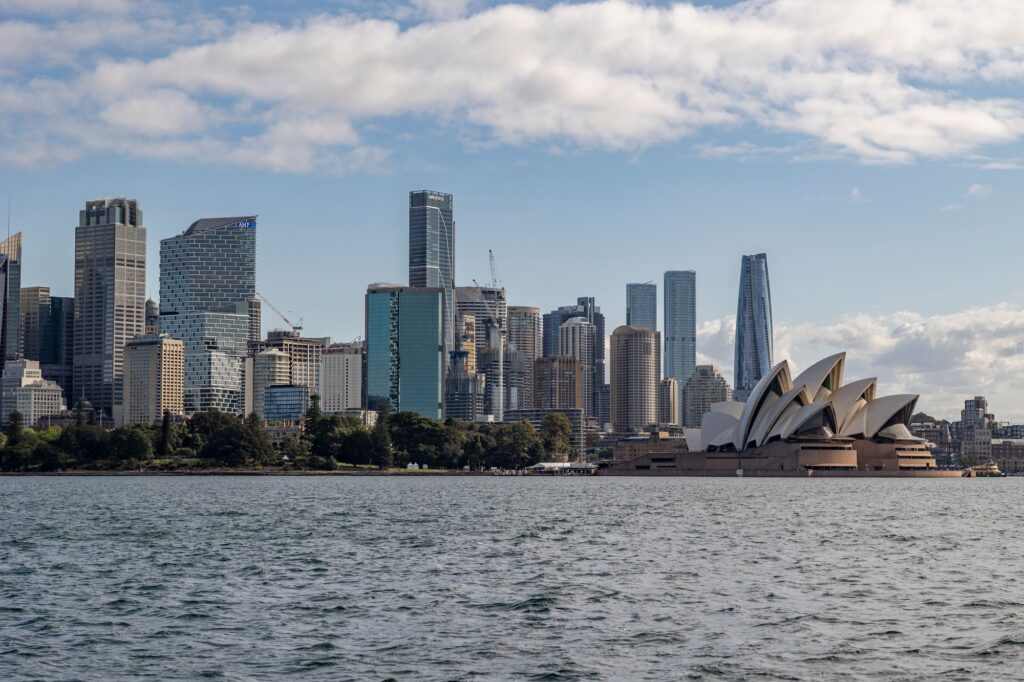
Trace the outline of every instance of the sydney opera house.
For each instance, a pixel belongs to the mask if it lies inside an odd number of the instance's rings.
[[[913,437],[907,426],[919,396],[910,394],[876,396],[876,379],[868,378],[844,384],[845,352],[822,359],[793,378],[788,361],[777,364],[755,384],[746,401],[713,403],[712,410],[704,415],[700,429],[686,429],[686,451],[672,450],[659,453],[655,444],[645,455],[618,464],[601,473],[644,475],[863,476],[959,476],[958,472],[939,471],[925,441]]]

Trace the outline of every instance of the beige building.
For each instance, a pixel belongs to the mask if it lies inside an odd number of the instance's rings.
[[[277,348],[269,348],[256,355],[253,361],[252,400],[252,413],[264,419],[265,389],[272,386],[289,385],[291,381],[291,366],[289,354]]]
[[[533,392],[534,388],[534,367],[536,360],[542,355],[541,321],[540,311],[537,307],[521,306],[508,306],[508,322],[507,343],[508,347],[520,353],[525,373],[523,380],[523,392],[521,398],[521,403],[524,409],[532,408],[534,404]],[[508,409],[516,409],[513,405]]]
[[[358,342],[339,344],[323,350],[320,362],[318,393],[320,397],[320,409],[326,414],[340,414],[348,410],[358,410],[361,406],[362,366],[362,343]]]
[[[330,338],[303,338],[298,331],[273,330],[268,332],[266,340],[255,344],[257,353],[273,348],[286,353],[289,358],[289,381],[285,382],[292,385],[308,387],[312,391],[318,390],[320,361],[323,350],[330,345]],[[258,392],[254,384],[254,400],[258,400],[255,396]]]
[[[165,334],[140,336],[128,341],[125,346],[123,403],[118,411],[120,424],[152,424],[162,419],[164,414],[180,415],[184,414],[184,346],[182,340],[174,339]]]
[[[673,378],[669,377],[661,380],[659,385],[658,406],[658,423],[665,425],[680,425],[679,408],[679,393],[678,382]]]
[[[534,408],[542,410],[569,409],[583,409],[583,383],[580,363],[576,358],[560,357],[541,357],[534,364]]]
[[[596,332],[596,326],[590,323],[583,317],[572,317],[559,327],[559,356],[576,358],[579,362],[582,381],[583,406],[585,418],[593,417],[593,393],[592,386],[594,371],[594,355]]]
[[[710,412],[714,403],[732,401],[733,395],[727,381],[713,365],[698,365],[689,379],[685,382],[682,392],[682,426],[690,428],[699,428],[704,414]]]
[[[610,352],[611,370],[610,393],[610,413],[613,430],[620,433],[644,430],[657,421],[657,408],[661,366],[660,333],[647,327],[621,326],[612,333]]]
[[[62,389],[55,382],[43,380],[38,361],[22,359],[8,362],[0,380],[0,411],[2,411],[2,423],[7,425],[11,413],[15,411],[20,412],[24,424],[33,426],[43,417],[60,415],[66,408]]]
[[[467,373],[472,374],[477,372],[476,329],[476,317],[473,313],[461,311],[457,314],[457,321],[455,335],[456,350],[466,352],[465,367]]]

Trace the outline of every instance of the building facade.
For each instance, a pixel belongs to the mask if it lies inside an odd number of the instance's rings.
[[[573,317],[582,317],[595,326],[594,366],[591,380],[592,390],[592,403],[595,407],[596,416],[603,423],[608,421],[607,414],[603,415],[598,408],[609,401],[602,399],[602,394],[607,395],[606,364],[606,336],[605,317],[593,297],[578,297],[575,305],[560,307],[544,315],[542,321],[542,357],[557,357],[560,353],[560,326]]]
[[[594,416],[593,402],[594,354],[596,343],[596,328],[583,317],[575,317],[566,321],[560,328],[560,337],[559,352],[560,356],[574,358],[579,361],[582,385],[581,389],[585,419]]]
[[[50,296],[46,311],[41,311],[40,339],[39,343],[40,351],[39,360],[43,378],[55,382],[61,387],[68,402],[73,405],[77,402],[79,395],[75,390],[73,378],[74,334],[75,323],[74,314],[74,299],[70,297],[56,297]]]
[[[7,362],[0,379],[0,423],[6,425],[14,411],[20,412],[24,425],[35,426],[40,419],[49,416],[58,416],[67,409],[62,389],[55,383],[44,379],[37,361],[21,359]]]
[[[319,383],[319,375],[322,353],[332,343],[329,337],[302,337],[298,330],[271,330],[264,341],[250,345],[250,351],[257,352],[272,348],[280,350],[288,356],[290,379],[288,384],[305,386],[316,392]]]
[[[676,379],[680,392],[679,400],[682,405],[682,390],[686,382],[692,375],[696,365],[696,272],[690,271],[669,271],[665,273],[663,294],[664,300],[664,376]]]
[[[679,390],[678,383],[675,378],[669,377],[665,377],[659,384],[658,407],[658,424],[671,425],[680,425],[680,419]]]
[[[656,284],[648,282],[646,283],[627,283],[626,288],[626,321],[627,326],[642,327],[657,330],[657,289]]]
[[[734,363],[734,390],[737,396],[745,399],[749,392],[773,365],[773,322],[770,286],[766,254],[742,256],[736,324]]]
[[[255,298],[256,216],[198,219],[179,235],[160,241],[160,296],[159,323],[161,331],[185,342],[185,412],[190,414],[213,409],[240,415],[244,410],[243,369],[251,329],[250,302]]]
[[[364,356],[364,402],[371,411],[386,407],[392,412],[409,411],[434,419],[442,418],[444,378],[446,361],[443,335],[444,291],[441,287],[429,288],[404,287],[399,285],[375,284],[368,288],[365,301],[366,321]]]
[[[41,361],[42,351],[44,340],[44,328],[49,321],[50,297],[50,287],[23,287],[20,292],[20,331],[22,356],[27,359]]]
[[[486,398],[486,377],[482,374],[470,371],[468,365],[469,351],[458,350],[450,353],[450,365],[446,379],[444,415],[446,419],[457,419],[474,422],[485,416]]]
[[[585,421],[582,409],[554,408],[548,409],[537,408],[525,410],[509,410],[505,417],[505,423],[516,423],[527,420],[539,433],[541,430],[543,418],[549,414],[556,413],[565,415],[571,424],[570,444],[574,461],[583,461],[585,454],[586,437],[585,432]]]
[[[444,348],[446,352],[454,348],[455,301],[455,228],[453,195],[429,190],[409,192],[409,286],[413,288],[441,288],[444,293]]]
[[[291,385],[290,359],[288,354],[278,348],[269,348],[256,354],[253,360],[253,398],[252,413],[261,418],[265,418],[264,398],[266,389],[273,386]]]
[[[309,407],[310,388],[306,386],[282,385],[266,386],[263,392],[263,418],[269,423],[296,423],[302,420]]]
[[[474,335],[476,350],[476,371],[486,376],[486,399],[485,412],[494,416],[496,421],[501,421],[505,398],[505,376],[506,340],[508,324],[508,310],[504,288],[488,287],[456,287],[455,293],[458,314],[471,313],[476,325]]]
[[[704,414],[710,412],[712,404],[732,400],[733,395],[727,381],[713,365],[701,365],[696,367],[682,390],[683,401],[682,406],[682,426],[689,428],[699,428]]]
[[[144,335],[131,340],[125,345],[124,368],[124,399],[121,415],[121,424],[153,424],[160,421],[165,413],[178,416],[184,414],[184,343],[165,335]]]
[[[320,358],[319,383],[320,409],[326,414],[339,414],[351,410],[361,409],[362,365],[362,342],[356,341],[351,343],[338,343],[323,349]]]
[[[582,369],[578,359],[570,357],[543,357],[535,361],[534,376],[534,408],[542,410],[583,409],[584,402]]]
[[[123,198],[89,201],[79,215],[79,224],[75,232],[75,277],[73,382],[76,395],[90,401],[96,411],[112,417],[114,406],[122,403],[123,352],[127,341],[145,332],[146,248],[146,230],[143,224],[143,215],[137,201]]]
[[[22,235],[19,231],[0,243],[0,256],[2,260],[0,271],[4,278],[4,302],[2,312],[0,312],[0,345],[4,350],[2,356],[9,360],[17,359],[22,356],[21,339],[21,294]]]
[[[647,327],[620,326],[611,336],[611,373],[610,406],[612,428],[619,434],[645,430],[657,421],[658,386],[660,382],[661,352],[660,333]]]
[[[506,402],[508,409],[521,409],[533,407],[533,372],[534,364],[541,355],[542,345],[540,312],[538,308],[525,306],[508,306],[508,317],[507,347],[515,356],[505,364],[514,365],[512,371],[506,373]],[[518,367],[522,367],[522,375],[515,371]]]

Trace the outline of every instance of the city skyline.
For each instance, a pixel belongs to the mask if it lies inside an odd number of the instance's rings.
[[[434,115],[434,87],[424,82],[426,101],[338,116],[349,125],[354,145],[316,118],[279,121],[279,111],[262,96],[257,101],[279,127],[240,134],[237,120],[195,82],[168,76],[202,44],[221,55],[262,28],[301,43],[313,29],[344,33],[344,20],[367,28],[369,19],[396,20],[350,3],[332,7],[316,2],[282,11],[260,2],[243,21],[217,3],[206,3],[201,31],[176,30],[198,16],[192,9],[158,27],[162,3],[80,3],[59,16],[43,3],[9,3],[0,17],[13,39],[4,86],[14,100],[2,115],[10,143],[0,155],[0,187],[13,194],[13,232],[24,232],[23,287],[49,286],[54,296],[72,296],[73,247],[67,235],[82,201],[108,196],[136,197],[146,209],[148,240],[147,294],[157,298],[157,244],[200,216],[261,213],[260,290],[285,310],[295,310],[316,334],[349,341],[362,331],[362,296],[369,281],[406,281],[407,192],[428,186],[458,197],[457,285],[489,281],[487,250],[493,248],[510,303],[549,311],[581,295],[594,297],[607,316],[606,335],[625,322],[625,282],[660,281],[664,271],[693,269],[698,272],[698,364],[714,363],[727,378],[733,375],[731,328],[735,305],[735,258],[744,253],[767,252],[772,262],[776,355],[800,366],[839,348],[852,348],[859,373],[891,377],[890,389],[922,393],[921,409],[955,418],[963,396],[983,392],[1010,418],[1024,419],[1024,363],[1014,351],[1024,336],[1024,290],[1016,280],[1013,255],[1024,242],[1018,223],[1023,201],[1015,190],[1023,154],[1017,106],[1002,107],[1016,77],[985,71],[985,65],[1020,63],[989,21],[978,27],[972,2],[960,3],[940,20],[924,3],[878,3],[873,14],[848,7],[839,25],[834,17],[815,17],[811,41],[791,42],[808,25],[788,0],[772,0],[773,15],[757,14],[750,3],[708,2],[697,16],[684,4],[515,7],[530,33],[547,24],[559,32],[573,12],[643,23],[673,17],[678,27],[711,23],[739,40],[736,54],[727,54],[718,93],[732,97],[729,66],[762,62],[753,98],[763,104],[762,88],[781,81],[777,62],[743,39],[745,27],[787,35],[779,50],[801,74],[813,63],[829,78],[892,74],[886,101],[875,101],[857,131],[839,117],[814,130],[793,103],[813,104],[815,93],[797,93],[784,103],[770,102],[768,121],[742,114],[678,129],[675,119],[630,133],[627,122],[649,123],[607,99],[599,110],[619,139],[596,139],[572,124],[580,102],[542,100],[569,113],[561,130],[522,101],[539,129],[527,130],[514,109],[475,104],[460,82],[447,121]],[[460,21],[508,32],[508,16],[481,2],[460,4],[450,16],[411,11],[397,20],[395,40],[402,44],[416,26],[431,40]],[[122,33],[152,39],[104,43],[90,37],[67,47],[76,64],[38,57],[48,41],[102,17]],[[876,30],[907,15],[942,39],[952,61],[939,62],[931,42],[909,41],[897,59]],[[544,54],[553,62],[594,67],[610,88],[626,91],[641,86],[601,60],[589,64],[570,40]],[[862,264],[876,256],[879,244],[905,256],[898,275],[863,279]],[[115,82],[140,89],[117,108],[90,93],[90,85]],[[829,263],[830,275],[809,285],[806,265],[824,259],[839,242],[845,256]],[[253,53],[236,49],[224,64],[202,64],[211,73],[252,64]],[[70,110],[91,126],[88,133],[54,126]],[[903,110],[919,113],[922,135],[909,136]],[[452,59],[446,50],[430,68],[450,74]],[[828,56],[842,46],[853,46],[849,65]],[[111,163],[96,163],[98,147],[117,150]],[[68,92],[62,101],[43,88],[48,79]],[[937,119],[958,111],[965,125],[944,125]],[[555,287],[537,273],[549,272],[572,284]],[[619,249],[623,228],[641,240]],[[265,330],[284,324],[264,310]],[[244,140],[264,140],[261,157]],[[923,64],[933,69],[926,85],[918,77]],[[977,77],[968,95],[959,86],[969,76]],[[674,98],[665,109],[689,116]],[[31,28],[39,32],[25,43],[16,37]],[[338,252],[359,254],[338,267]],[[985,37],[970,44],[968,26]],[[960,239],[983,229],[986,240]],[[671,47],[679,35],[657,35]],[[496,110],[512,117],[502,129]]]

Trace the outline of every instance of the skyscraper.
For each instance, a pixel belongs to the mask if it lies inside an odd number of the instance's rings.
[[[544,357],[536,360],[534,373],[535,385],[534,394],[535,400],[534,409],[583,409],[583,380],[579,360],[571,357]]]
[[[47,332],[46,327],[49,321],[50,301],[50,287],[26,287],[21,289],[20,296],[20,320],[21,352],[25,359],[42,361],[42,346],[44,342],[44,336]]]
[[[605,318],[593,297],[578,297],[576,305],[563,306],[543,316],[543,357],[558,357],[560,350],[560,326],[571,318],[582,317],[588,322],[594,325],[595,331],[593,374],[591,381],[592,389],[592,404],[595,409],[595,416],[602,417],[602,411],[596,408],[608,403],[602,399],[602,392],[607,393],[606,385]]]
[[[771,296],[766,253],[742,256],[736,324],[734,373],[734,391],[737,399],[745,398],[761,377],[769,371],[773,363],[773,330]]]
[[[123,424],[153,424],[161,420],[165,414],[183,415],[184,357],[184,346],[180,340],[171,338],[165,334],[139,336],[129,341],[125,347],[124,370],[124,400],[121,418]]]
[[[0,256],[6,257],[6,262],[2,268],[5,278],[5,302],[2,317],[2,339],[0,343],[5,349],[7,360],[13,360],[21,356],[21,326],[20,303],[22,248],[22,234],[19,232],[0,243]]]
[[[534,364],[541,354],[542,345],[539,308],[520,306],[508,306],[508,323],[507,346],[519,354],[523,369],[522,386],[512,386],[512,378],[507,383],[511,386],[505,390],[508,397],[506,409],[528,409],[533,407],[533,376]],[[517,389],[520,393],[517,402],[513,394]]]
[[[40,355],[39,359],[43,378],[57,383],[62,389],[71,407],[77,402],[78,398],[75,393],[73,379],[74,330],[74,299],[70,297],[58,297],[50,296],[44,310],[40,312]]]
[[[718,402],[726,402],[732,400],[732,392],[726,380],[713,365],[701,365],[696,367],[683,389],[682,420],[682,426],[690,428],[700,428],[702,420],[704,414],[711,411],[711,405]]]
[[[657,293],[656,284],[649,282],[647,283],[627,283],[626,288],[627,305],[626,312],[627,326],[642,327],[657,330]]]
[[[410,192],[409,211],[409,286],[415,288],[441,288],[444,292],[444,342],[445,352],[454,349],[455,301],[455,225],[453,209],[453,195],[434,191],[423,190]]]
[[[253,402],[252,413],[261,418],[265,418],[265,399],[266,389],[273,386],[291,385],[291,376],[290,359],[288,353],[276,348],[268,348],[256,354],[253,360]]]
[[[611,422],[615,431],[621,433],[643,430],[657,421],[658,390],[660,379],[661,352],[660,333],[647,327],[619,326],[611,336],[611,378],[610,401]]]
[[[676,379],[681,394],[686,382],[693,373],[696,362],[696,272],[691,271],[667,271],[664,276],[664,321],[665,329],[664,352],[664,373],[666,377]],[[680,395],[680,406],[682,403],[682,395]]]
[[[143,226],[143,216],[136,200],[116,198],[88,201],[80,214],[75,234],[75,274],[73,383],[76,394],[71,400],[74,404],[81,396],[91,402],[94,409],[113,416],[113,406],[122,404],[122,379],[124,347],[128,340],[144,333],[145,325],[146,251],[146,230]]]
[[[593,398],[594,356],[596,341],[596,331],[595,326],[582,317],[575,317],[566,321],[560,328],[560,337],[559,356],[574,358],[579,361],[581,374],[584,417],[588,418],[593,416]]]
[[[503,419],[505,391],[505,349],[508,324],[508,310],[504,288],[486,287],[457,287],[455,293],[458,314],[468,313],[473,315],[475,321],[476,371],[486,376],[486,395],[485,414],[493,415],[497,422]]]
[[[244,409],[243,382],[243,364],[250,332],[250,301],[255,298],[256,216],[198,219],[181,234],[161,241],[160,248],[160,330],[183,341],[185,349],[185,412],[189,414],[214,409],[239,415]]]
[[[321,399],[320,408],[326,414],[338,414],[350,410],[357,410],[361,408],[362,362],[363,349],[360,341],[335,344],[323,350],[320,359],[319,386],[318,391]]]
[[[658,406],[658,423],[668,425],[680,425],[679,408],[679,403],[680,393],[677,380],[671,377],[667,377],[662,379],[659,385]]]
[[[366,298],[364,361],[365,403],[371,411],[387,405],[391,412],[410,411],[434,419],[441,419],[443,404],[443,385],[447,360],[443,348],[444,291],[441,287],[417,288],[391,284],[373,284],[368,287]]]

